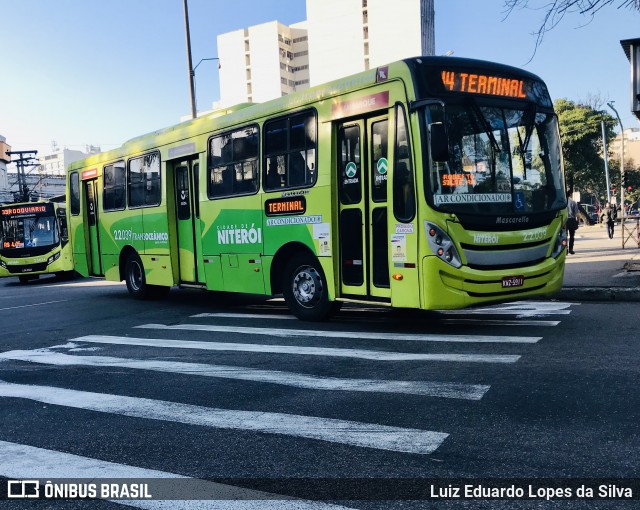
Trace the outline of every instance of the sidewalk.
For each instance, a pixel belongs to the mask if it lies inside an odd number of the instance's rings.
[[[618,223],[615,228],[614,239],[609,239],[604,225],[581,226],[576,233],[574,255],[567,255],[563,287],[558,297],[565,300],[582,301],[640,301],[640,250],[635,239],[630,239],[622,249],[622,229]],[[627,222],[627,228],[635,227],[635,223]]]

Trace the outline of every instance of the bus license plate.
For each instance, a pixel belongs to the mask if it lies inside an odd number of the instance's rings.
[[[523,286],[524,282],[524,276],[508,276],[502,278],[502,287],[505,288],[514,287],[518,287]]]

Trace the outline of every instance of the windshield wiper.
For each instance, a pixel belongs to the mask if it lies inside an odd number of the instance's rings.
[[[526,181],[526,166],[525,153],[529,144],[533,131],[535,125],[535,121],[537,112],[537,108],[535,104],[531,104],[525,111],[524,116],[530,115],[530,119],[525,126],[525,135],[524,142],[521,138],[519,129],[516,129],[518,135],[518,139],[520,156],[522,160],[523,168],[523,176]]]
[[[482,127],[490,141],[493,149],[493,150],[498,153],[502,151],[493,133],[491,126],[486,119],[484,115],[473,98],[469,98],[469,103],[477,119],[479,120]]]

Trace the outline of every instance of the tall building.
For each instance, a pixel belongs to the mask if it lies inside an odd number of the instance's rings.
[[[387,0],[306,0],[307,9],[310,67],[310,85],[315,86],[345,76],[380,66],[396,60],[422,55],[434,55],[434,13],[433,0],[395,0],[391,2]]]
[[[288,26],[275,21],[219,35],[217,40],[220,63],[220,107],[226,107],[243,102],[262,102],[329,81],[405,58],[421,55],[433,55],[435,50],[434,35],[434,0],[311,0],[307,0],[307,21]]]
[[[225,107],[244,102],[261,102],[285,95],[309,86],[309,68],[307,34],[303,23],[290,26],[275,21],[219,35],[217,39],[218,55],[221,64],[220,71],[220,104]]]

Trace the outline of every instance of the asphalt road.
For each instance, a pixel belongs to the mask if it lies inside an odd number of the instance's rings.
[[[443,480],[516,479],[517,483],[549,479],[640,478],[640,413],[637,303],[570,303],[554,301],[509,304],[459,312],[435,313],[392,312],[379,308],[348,306],[329,324],[308,324],[292,318],[280,300],[173,289],[167,300],[146,302],[131,300],[124,286],[92,280],[66,282],[44,279],[23,286],[9,279],[0,283],[0,478],[156,478],[183,476],[303,497],[304,485],[326,490],[334,505],[351,508],[636,508],[638,503],[606,500],[464,501],[456,499],[400,501],[406,494],[415,500],[417,479]],[[2,508],[122,508],[121,504],[95,501],[11,501],[0,502]],[[246,492],[247,501],[224,501],[214,508],[334,508],[325,503],[286,503],[252,498],[254,493]],[[211,501],[178,503],[132,502],[144,508],[213,508]],[[349,492],[375,494],[394,501],[365,501],[348,498]]]

